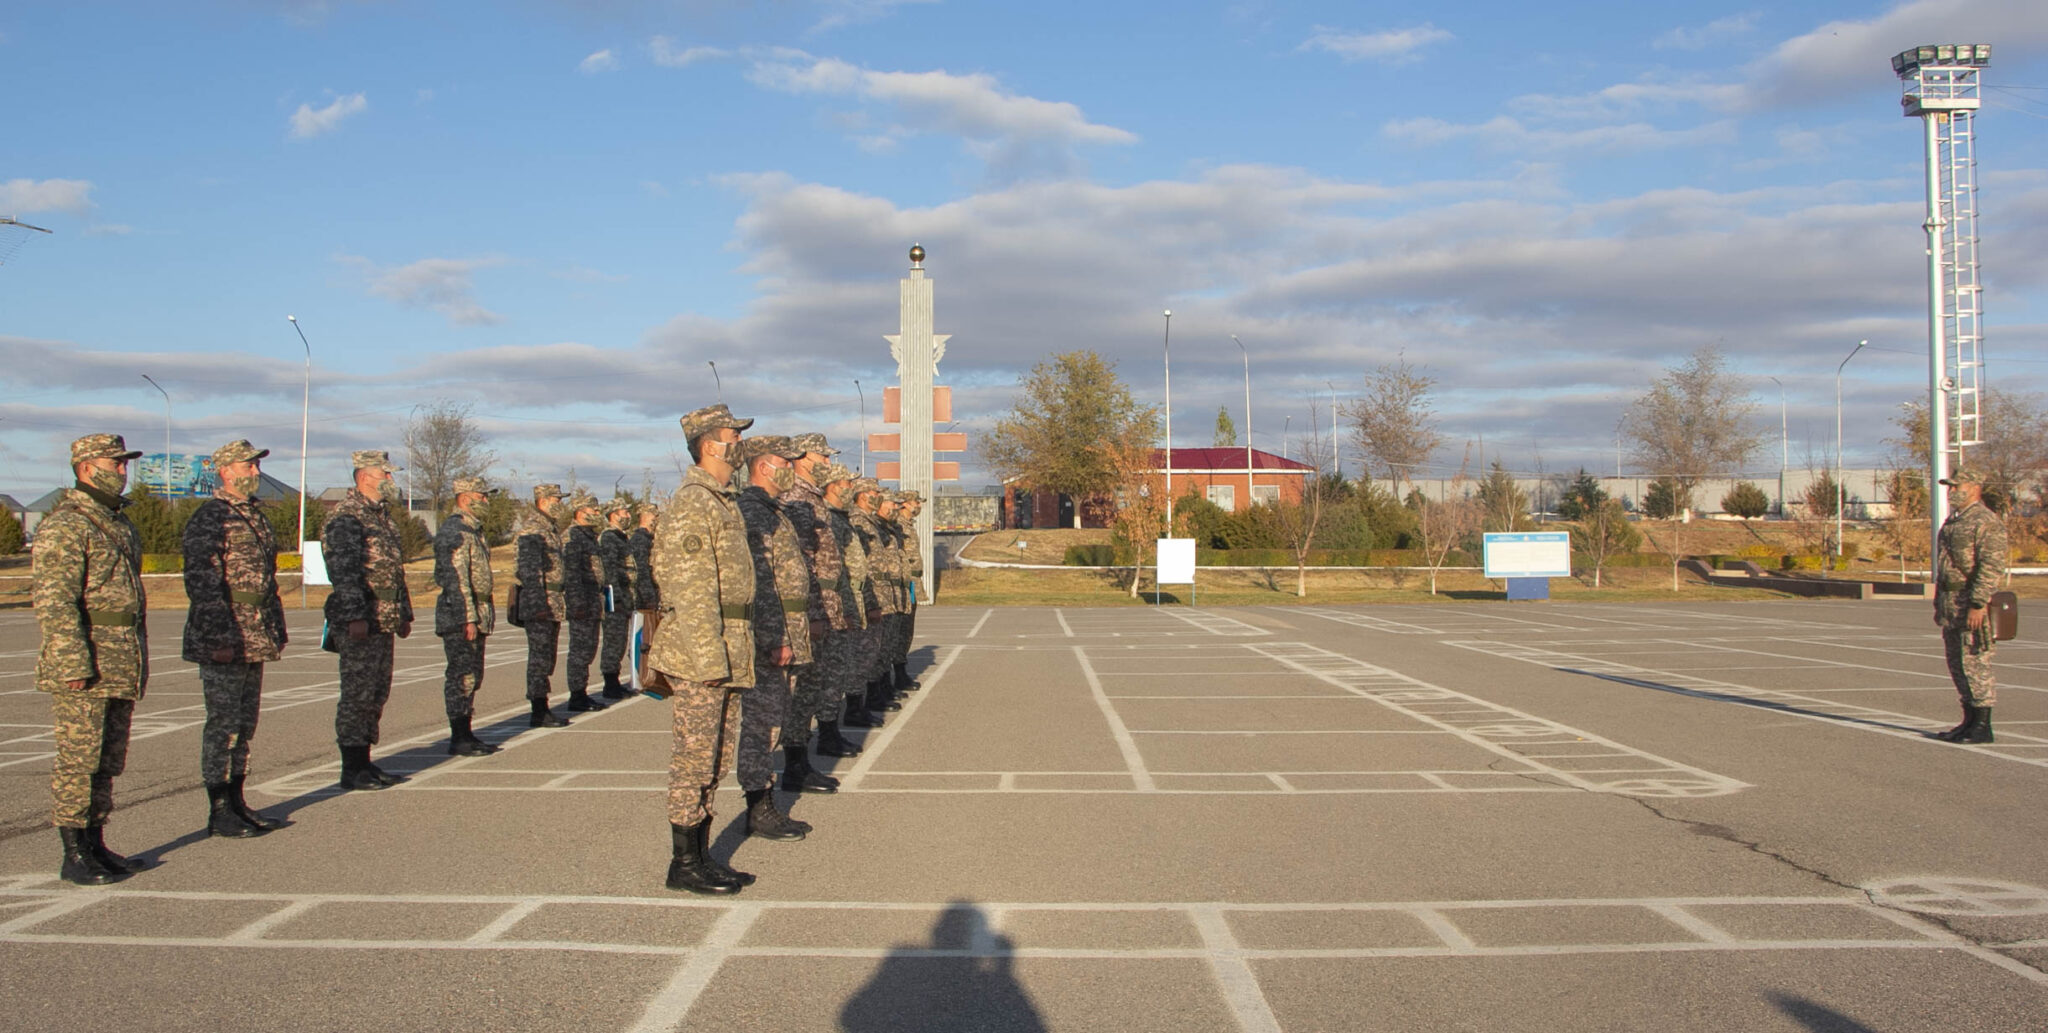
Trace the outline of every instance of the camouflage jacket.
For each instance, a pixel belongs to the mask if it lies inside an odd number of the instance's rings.
[[[765,664],[779,647],[787,645],[792,651],[791,666],[813,662],[807,615],[811,606],[811,573],[795,531],[776,500],[760,487],[750,485],[739,493],[738,504],[746,529],[755,575],[754,632],[758,662]]]
[[[615,612],[630,614],[636,605],[634,569],[637,562],[627,533],[608,526],[599,533],[597,547],[603,570],[605,587],[611,588]],[[600,610],[604,601],[600,597]]]
[[[466,625],[474,623],[480,636],[493,634],[495,624],[494,585],[489,549],[482,536],[480,526],[457,509],[443,520],[434,539],[434,577],[440,592],[435,609],[435,634],[442,636],[463,634]]]
[[[126,517],[78,488],[67,489],[37,528],[33,556],[33,603],[41,636],[36,686],[42,692],[70,692],[67,681],[85,680],[80,696],[137,700],[143,697],[148,677],[146,601],[141,574],[140,534]]]
[[[279,660],[287,635],[284,611],[276,579],[277,546],[273,529],[254,498],[238,501],[218,491],[194,512],[182,532],[183,582],[189,608],[183,635],[183,659],[196,663],[213,663],[215,650],[228,649],[239,664]]]
[[[643,610],[658,609],[660,601],[659,587],[655,578],[652,563],[652,550],[656,535],[651,529],[635,528],[629,538],[634,563],[632,568],[635,607]]]
[[[900,519],[886,523],[894,539],[899,558],[902,600],[907,612],[916,606],[917,592],[912,582],[923,577],[923,565],[920,542],[914,524],[905,524]]]
[[[1944,623],[1961,625],[1966,619],[1968,609],[1985,607],[2005,575],[2008,564],[2008,535],[2002,519],[1980,502],[1953,512],[1941,527],[1935,605],[1937,618]]]
[[[564,541],[562,532],[553,519],[533,505],[520,507],[515,524],[515,563],[514,584],[520,586],[520,620],[561,620],[566,619],[567,607],[564,595],[563,556]]]
[[[673,679],[699,683],[723,680],[729,687],[744,688],[754,685],[752,607],[755,591],[753,563],[748,549],[746,528],[730,487],[693,465],[662,511],[652,552],[653,568],[662,593],[661,621],[652,638],[647,665]]]
[[[869,582],[879,610],[886,615],[904,612],[901,589],[900,552],[893,547],[892,539],[879,517],[855,506],[848,515],[867,555]]]
[[[572,524],[566,535],[562,553],[564,592],[568,618],[572,620],[594,620],[603,617],[603,588],[606,583],[604,565],[599,553],[598,531],[594,528],[579,524]]]
[[[822,622],[835,631],[852,627],[845,610],[859,605],[852,592],[843,556],[831,526],[830,513],[817,487],[799,476],[793,488],[779,499],[782,510],[795,532],[808,564],[811,576],[811,602],[806,622]]]
[[[340,626],[356,620],[368,620],[371,632],[394,632],[412,623],[414,617],[405,577],[399,533],[387,505],[351,488],[345,498],[333,509],[322,528],[323,554],[333,588],[324,608],[325,617],[337,635],[346,630]]]
[[[845,612],[850,629],[864,630],[868,627],[867,613],[878,608],[869,578],[866,551],[845,510],[827,509],[832,537],[839,548],[846,572],[847,608]]]

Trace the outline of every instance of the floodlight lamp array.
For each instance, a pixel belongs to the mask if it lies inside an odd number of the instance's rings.
[[[1991,44],[1937,44],[1917,46],[1901,52],[1892,58],[1892,67],[1897,75],[1907,76],[1924,66],[1982,66],[1988,64],[1991,54]]]

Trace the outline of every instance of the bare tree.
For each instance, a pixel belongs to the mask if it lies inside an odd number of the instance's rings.
[[[1298,503],[1283,502],[1274,510],[1277,524],[1296,561],[1297,573],[1297,597],[1306,597],[1306,559],[1313,548],[1325,506],[1328,488],[1320,478],[1305,478],[1303,497]],[[1303,445],[1302,461],[1320,469],[1322,463],[1329,458],[1331,443],[1320,434],[1321,425],[1316,405],[1312,400],[1309,405],[1309,423],[1311,430]]]
[[[1126,587],[1132,598],[1137,596],[1140,579],[1158,539],[1165,533],[1166,498],[1163,489],[1163,478],[1155,478],[1159,457],[1156,443],[1160,421],[1157,408],[1145,407],[1129,414],[1128,420],[1098,444],[1112,471],[1115,485],[1110,495],[1115,513],[1112,523],[1112,544],[1121,559],[1129,563],[1131,576]]]
[[[1400,357],[1394,362],[1381,365],[1368,375],[1362,397],[1339,405],[1339,415],[1347,421],[1354,442],[1365,457],[1368,474],[1376,464],[1391,481],[1396,497],[1402,497],[1402,485],[1413,477],[1416,470],[1427,464],[1443,443],[1429,394],[1437,382]]]
[[[1704,480],[1735,470],[1762,446],[1765,434],[1754,418],[1756,407],[1743,380],[1727,370],[1725,359],[1711,346],[1696,350],[1683,364],[1666,370],[1629,409],[1624,418],[1624,434],[1632,441],[1634,459],[1652,475],[1674,480],[1681,512],[1692,504],[1691,492]]]
[[[496,457],[485,444],[485,436],[473,419],[470,405],[441,400],[420,409],[407,425],[403,437],[416,490],[427,498],[435,514],[445,513],[454,500],[453,484],[459,478],[483,475]]]
[[[1450,554],[1481,528],[1484,515],[1483,509],[1467,490],[1471,449],[1469,444],[1456,476],[1448,483],[1444,498],[1434,501],[1422,497],[1418,514],[1418,535],[1429,571],[1431,595],[1437,594],[1438,577]]]

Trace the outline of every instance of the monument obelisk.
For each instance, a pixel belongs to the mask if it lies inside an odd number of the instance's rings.
[[[921,586],[924,601],[932,601],[931,584],[935,572],[933,529],[934,450],[933,395],[937,367],[950,336],[933,334],[933,286],[922,265],[926,253],[920,244],[910,248],[911,266],[907,277],[899,281],[899,333],[884,336],[898,365],[900,428],[898,488],[918,492],[928,501],[917,518],[915,532],[926,575]]]

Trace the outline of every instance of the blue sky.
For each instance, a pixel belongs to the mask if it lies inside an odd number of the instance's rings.
[[[717,362],[725,400],[772,432],[821,429],[852,446],[859,424],[856,378],[873,398],[894,375],[885,344],[910,243],[926,245],[960,423],[972,435],[1006,406],[1018,373],[1053,350],[1094,347],[1156,399],[1162,308],[1173,308],[1177,444],[1206,444],[1219,404],[1242,420],[1238,335],[1252,348],[1256,444],[1276,450],[1334,383],[1341,397],[1375,365],[1403,355],[1437,377],[1444,430],[1521,469],[1611,466],[1614,418],[1659,370],[1712,343],[1757,379],[1760,422],[1776,423],[1776,375],[1787,384],[1794,465],[1831,449],[1835,363],[1867,337],[1846,383],[1849,462],[1877,462],[1897,403],[1925,393],[1918,123],[1900,117],[1888,56],[1913,43],[1983,39],[1997,46],[1979,129],[1991,384],[2037,391],[2048,369],[2048,6],[2003,2],[1459,5],[1418,16],[1410,4],[1004,4],[854,0],[438,3],[203,1],[183,4],[61,4],[0,9],[8,139],[0,151],[0,213],[52,229],[0,267],[0,488],[31,497],[60,479],[66,441],[102,428],[160,447],[163,409],[144,372],[172,393],[175,449],[198,451],[247,435],[294,468],[303,353],[284,315],[297,314],[314,346],[313,485],[339,482],[350,449],[393,446],[412,406],[444,399],[475,406],[509,480],[674,481],[678,414],[714,398],[707,360]]]

